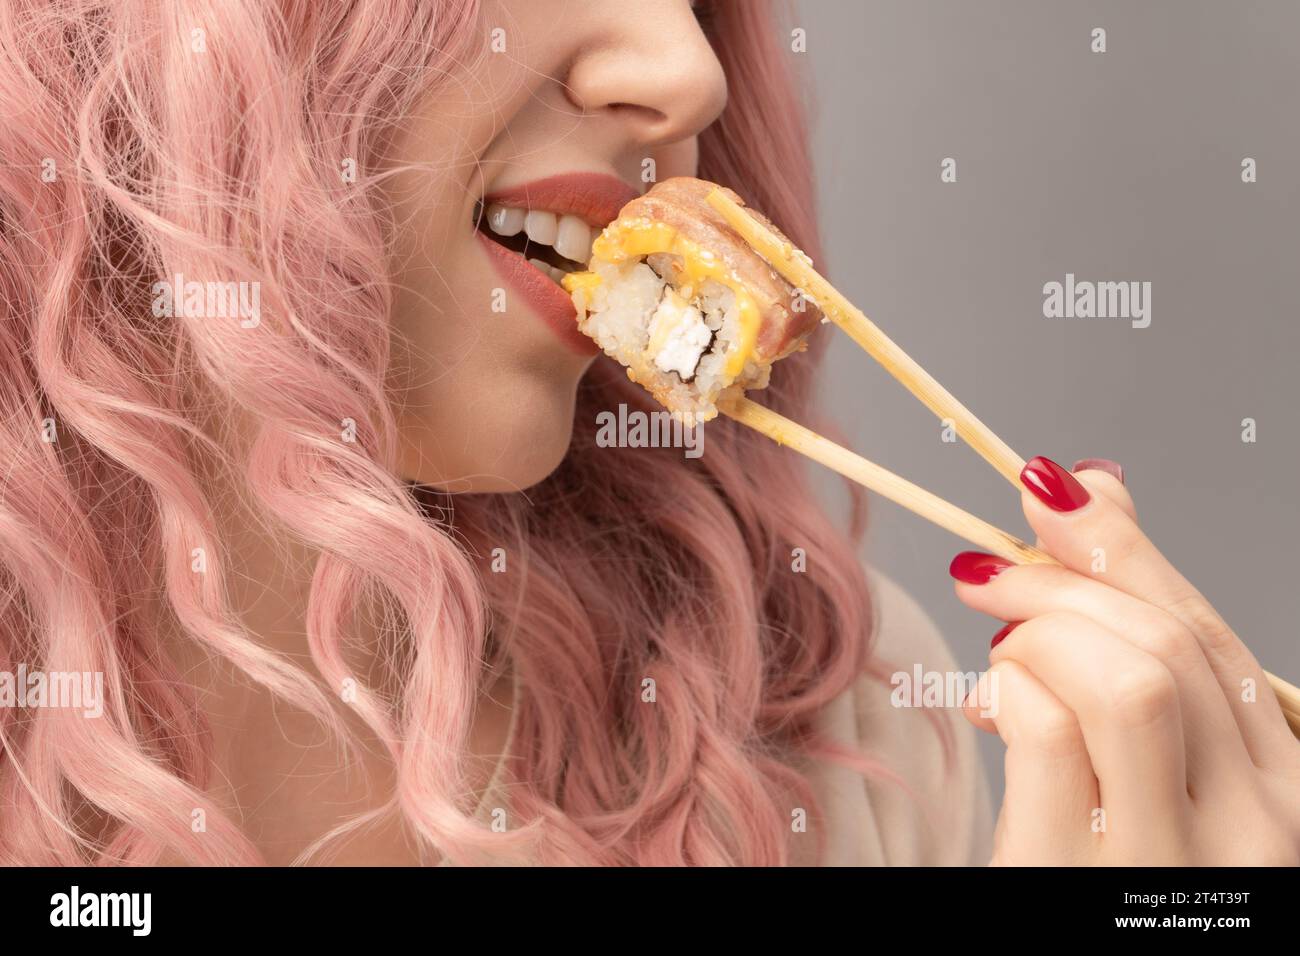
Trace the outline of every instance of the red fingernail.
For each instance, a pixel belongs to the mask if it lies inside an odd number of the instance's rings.
[[[1105,472],[1113,476],[1122,484],[1124,483],[1124,472],[1122,466],[1117,462],[1102,458],[1087,458],[1077,461],[1070,470],[1076,473],[1083,470],[1097,470]]]
[[[1021,482],[1041,501],[1050,508],[1058,512],[1069,512],[1086,505],[1091,498],[1083,485],[1059,464],[1039,455],[1027,462],[1020,475]]]
[[[1013,622],[1007,624],[993,636],[990,646],[990,651],[1004,640],[1011,631],[1018,627],[1021,622]]]
[[[997,556],[981,552],[967,551],[956,555],[950,564],[949,572],[952,577],[962,582],[975,585],[981,585],[986,583],[1006,568],[1011,566],[1011,562]]]

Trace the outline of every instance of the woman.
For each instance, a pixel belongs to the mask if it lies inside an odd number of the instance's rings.
[[[550,269],[648,181],[692,173],[733,186],[816,256],[808,159],[785,46],[758,3],[639,3],[200,0],[61,4],[13,0],[0,7],[1,397],[8,462],[0,502],[3,668],[103,675],[103,717],[57,707],[4,709],[0,856],[6,863],[678,863],[1295,862],[1300,831],[1300,756],[1256,663],[1216,613],[1140,535],[1121,481],[1093,468],[1073,476],[1043,460],[1027,473],[1026,516],[1068,569],[1012,568],[975,556],[953,562],[963,601],[1017,626],[993,651],[999,713],[971,718],[1008,741],[1007,791],[994,844],[970,729],[942,711],[890,707],[892,671],[955,669],[926,615],[892,583],[857,564],[861,501],[846,535],[817,510],[793,455],[723,424],[710,427],[706,454],[600,447],[593,424],[602,410],[651,411],[647,398],[578,336]],[[763,401],[808,423],[818,347],[780,364]],[[519,216],[548,269],[523,264],[503,240]],[[1096,546],[1111,556],[1106,573],[1091,571]],[[496,230],[484,211],[508,208]]]

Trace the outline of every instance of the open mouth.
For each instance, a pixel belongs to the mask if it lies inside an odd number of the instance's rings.
[[[584,270],[590,256],[592,242],[599,230],[578,216],[569,213],[498,203],[482,204],[476,204],[474,220],[477,229],[493,242],[518,255],[558,285],[565,275],[571,272]]]

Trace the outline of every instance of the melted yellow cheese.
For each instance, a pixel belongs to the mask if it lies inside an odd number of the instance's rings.
[[[593,272],[581,271],[566,274],[561,281],[562,287],[571,294],[580,289],[590,289],[601,284],[602,280],[600,276]]]
[[[667,224],[649,219],[616,220],[593,241],[592,256],[608,262],[618,264],[657,253],[664,253],[680,257],[681,263],[677,288],[681,296],[688,302],[694,298],[703,282],[711,278],[731,289],[735,297],[739,335],[727,357],[724,372],[731,379],[741,373],[756,344],[761,321],[758,306],[744,285],[711,251],[703,248]],[[563,286],[569,292],[599,284],[600,278],[592,273],[572,273],[564,278]]]

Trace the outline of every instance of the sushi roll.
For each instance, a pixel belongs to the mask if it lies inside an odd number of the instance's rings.
[[[665,180],[626,205],[594,241],[587,271],[570,273],[561,282],[574,301],[579,329],[625,367],[630,378],[647,389],[665,407],[688,426],[715,418],[719,396],[767,386],[772,363],[804,347],[805,337],[822,319],[817,306],[783,279],[744,241],[706,201],[716,189],[739,203],[739,197],[722,187],[690,177]],[[750,214],[776,232],[770,222],[751,209]]]

